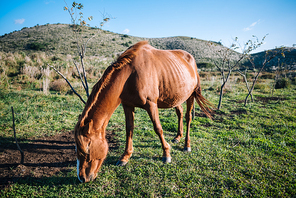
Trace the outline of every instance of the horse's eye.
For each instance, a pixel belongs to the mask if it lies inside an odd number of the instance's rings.
[[[89,142],[86,148],[86,153],[89,153],[89,150],[91,142]]]

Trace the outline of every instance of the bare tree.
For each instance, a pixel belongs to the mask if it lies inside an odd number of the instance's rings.
[[[80,63],[77,63],[73,58],[73,63],[75,66],[83,87],[85,91],[87,97],[89,97],[89,90],[88,83],[86,75],[84,60],[87,49],[87,45],[90,40],[94,38],[98,34],[95,34],[89,38],[87,39],[83,39],[80,33],[87,27],[89,27],[89,25],[84,18],[82,10],[84,8],[83,4],[79,3],[73,2],[71,7],[68,6],[65,0],[64,0],[65,4],[64,10],[68,12],[71,18],[72,31],[73,31],[77,46],[77,50],[80,61]],[[72,90],[80,99],[84,104],[86,103],[83,99],[75,90],[67,78],[60,72],[54,67],[50,65],[47,66],[49,66],[55,70],[60,76],[64,78]],[[105,23],[106,23],[111,19],[104,13],[102,13],[103,19],[103,20],[100,24],[100,28],[98,28],[98,33],[100,32]],[[93,16],[88,17],[89,21],[93,20]]]
[[[251,39],[246,43],[245,44],[243,49],[238,42],[239,47],[240,46],[241,50],[241,51],[246,52],[246,56],[245,58],[249,59],[251,55],[250,56],[250,52],[258,48],[263,44],[265,39],[267,35],[264,36],[260,42],[258,38],[259,37],[257,37],[253,35],[253,39]],[[243,78],[247,89],[250,93],[251,99],[253,102],[253,97],[252,92],[250,92],[250,88],[248,83],[247,76],[247,72],[250,71],[249,68],[245,68],[241,67],[242,68],[239,68],[235,71],[238,72]],[[253,64],[253,68],[255,71],[255,68]]]
[[[265,67],[271,60],[280,55],[284,57],[285,57],[284,51],[285,53],[285,48],[280,48],[273,50],[269,50],[265,52],[265,56],[263,61],[260,65],[260,68],[257,73],[253,80],[252,84],[251,89],[250,88],[244,102],[244,106],[246,106],[248,98],[251,95],[258,78],[260,73],[262,72]],[[255,65],[256,66],[254,62],[254,59],[250,57],[247,58],[255,69]]]
[[[216,108],[221,109],[223,95],[223,91],[227,82],[228,82],[230,76],[233,71],[240,65],[242,61],[244,61],[246,57],[248,57],[250,52],[262,45],[265,38],[265,36],[262,41],[263,42],[256,41],[250,40],[244,45],[244,49],[242,49],[242,53],[238,54],[238,58],[234,58],[235,50],[237,50],[238,49],[240,45],[238,41],[238,40],[237,36],[234,40],[234,41],[230,47],[228,48],[222,48],[216,52],[221,57],[216,60],[214,60],[214,63],[216,67],[221,74],[222,80],[220,91],[218,107]],[[247,86],[248,88],[248,85],[246,81]]]

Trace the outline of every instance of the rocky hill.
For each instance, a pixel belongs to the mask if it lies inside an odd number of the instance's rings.
[[[182,49],[187,51],[193,55],[196,58],[197,62],[210,62],[218,57],[216,52],[225,47],[220,44],[215,42],[202,40],[190,37],[176,37],[154,38],[144,38],[115,33],[98,29],[96,28],[87,27],[81,34],[84,42],[93,37],[88,43],[87,55],[92,56],[108,57],[128,49],[126,48],[142,40],[148,40],[151,45],[159,49]],[[66,24],[48,24],[44,25],[27,28],[4,35],[0,37],[0,51],[7,52],[25,52],[27,55],[38,51],[43,51],[47,54],[65,54],[75,55],[77,52],[77,41],[74,36],[70,25]],[[233,58],[237,58],[239,53],[233,52]]]

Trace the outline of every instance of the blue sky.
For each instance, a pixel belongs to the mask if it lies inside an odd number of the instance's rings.
[[[220,41],[226,46],[230,46],[234,38],[237,36],[242,44],[249,40],[254,35],[261,39],[264,35],[268,34],[264,45],[260,47],[257,51],[261,51],[281,46],[293,46],[296,42],[296,0],[187,0],[129,0],[80,0],[75,1],[84,4],[83,12],[86,17],[93,16],[94,20],[89,24],[92,26],[98,26],[102,19],[102,13],[107,13],[114,18],[102,28],[117,33],[124,33],[129,35],[150,38],[174,36],[187,36],[205,40]],[[48,23],[70,23],[70,15],[62,9],[65,5],[64,0],[11,0],[2,2],[0,14],[0,35],[27,27],[31,27],[37,24],[42,25]],[[65,0],[70,6],[73,1]]]

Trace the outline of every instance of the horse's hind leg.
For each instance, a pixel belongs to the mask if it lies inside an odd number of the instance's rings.
[[[163,152],[163,159],[162,159],[164,163],[169,163],[171,162],[170,149],[170,145],[166,142],[164,138],[163,131],[160,121],[159,117],[157,104],[150,101],[146,103],[145,109],[148,113],[152,122],[153,122],[154,129],[156,133],[159,137],[161,141]]]
[[[187,109],[185,117],[186,117],[186,122],[187,126],[185,140],[184,150],[185,152],[189,152],[191,151],[190,142],[190,124],[192,120],[192,116],[191,112],[194,105],[194,96],[192,95],[187,101]]]
[[[131,156],[132,156],[133,150],[133,145],[132,140],[133,136],[134,124],[134,107],[131,107],[124,105],[123,106],[125,114],[126,122],[126,143],[125,150],[119,161],[118,161],[116,165],[122,166],[126,164]]]
[[[175,107],[176,113],[178,117],[178,131],[176,136],[172,141],[172,142],[177,143],[179,143],[181,138],[183,137],[183,109],[182,105]]]

